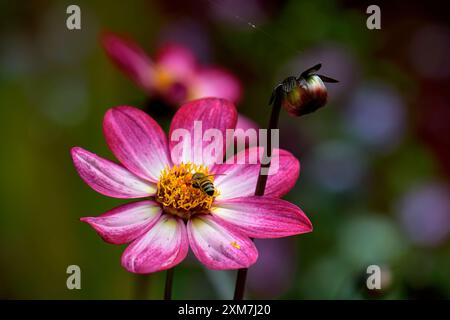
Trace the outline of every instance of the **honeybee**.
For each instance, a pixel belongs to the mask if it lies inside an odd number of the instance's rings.
[[[215,174],[207,175],[203,173],[199,172],[197,172],[192,175],[191,182],[192,187],[199,189],[200,189],[209,196],[213,196],[215,192],[215,188],[213,182],[208,178],[214,176],[219,175],[221,174]]]

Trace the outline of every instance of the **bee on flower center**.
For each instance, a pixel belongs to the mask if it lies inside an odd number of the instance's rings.
[[[161,172],[157,186],[157,192],[155,196],[155,200],[162,204],[165,212],[176,215],[184,219],[189,219],[192,215],[208,213],[215,198],[220,193],[213,185],[213,175],[209,174],[207,167],[198,165],[191,163],[181,163],[181,164],[166,168]]]
[[[191,182],[193,188],[199,189],[209,196],[213,196],[215,193],[215,188],[213,182],[209,178],[216,175],[207,175],[203,173],[199,172],[197,172],[192,175]]]

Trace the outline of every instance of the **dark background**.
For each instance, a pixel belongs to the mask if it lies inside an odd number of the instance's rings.
[[[354,1],[256,1],[209,0],[205,1],[0,1],[0,132],[2,139],[0,158],[1,186],[0,211],[0,298],[125,299],[135,297],[136,283],[148,282],[147,298],[161,298],[165,273],[139,277],[128,273],[119,265],[122,248],[106,244],[86,225],[77,220],[82,216],[100,214],[123,202],[101,196],[86,186],[76,174],[68,152],[72,146],[79,145],[113,159],[102,137],[101,124],[105,110],[119,104],[144,105],[145,95],[111,65],[99,44],[99,33],[106,29],[127,34],[143,46],[152,55],[163,42],[176,40],[190,47],[201,62],[221,65],[235,74],[242,82],[243,95],[238,110],[264,127],[269,115],[268,102],[272,88],[287,75],[296,75],[319,61],[324,65],[322,73],[340,80],[339,85],[330,85],[330,102],[324,109],[300,119],[283,114],[281,120],[281,145],[299,157],[302,167],[299,182],[286,198],[302,207],[314,224],[314,233],[285,239],[257,241],[261,259],[249,270],[248,297],[279,299],[397,299],[450,297],[450,125],[449,6],[444,2],[385,1],[381,3],[382,30],[367,30],[365,9],[372,2]],[[192,257],[176,268],[174,298],[202,299],[231,298],[236,272],[207,271]],[[366,269],[371,263],[382,266],[382,290],[376,292],[365,289]],[[69,31],[66,27],[66,7],[70,4],[80,5],[82,14],[82,31]],[[82,290],[66,289],[66,267],[73,263],[82,269]]]

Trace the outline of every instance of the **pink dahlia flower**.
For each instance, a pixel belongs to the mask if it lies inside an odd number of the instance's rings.
[[[260,164],[220,163],[219,152],[212,154],[200,163],[194,161],[192,149],[199,146],[193,142],[174,152],[180,145],[168,140],[158,123],[141,110],[126,105],[109,109],[104,118],[103,126],[107,144],[121,164],[114,163],[78,147],[72,148],[72,155],[75,166],[82,179],[97,192],[114,198],[143,198],[143,200],[118,207],[98,217],[85,217],[80,220],[89,223],[106,242],[117,244],[130,243],[122,255],[122,264],[128,271],[136,273],[150,273],[170,268],[180,263],[187,256],[189,246],[195,255],[203,264],[212,269],[233,269],[250,267],[257,259],[259,253],[250,238],[275,238],[310,232],[313,226],[301,209],[289,202],[279,199],[293,187],[298,177],[300,168],[299,161],[289,152],[282,150],[273,150],[278,157],[278,171],[269,176],[265,196],[254,196]],[[233,104],[224,99],[204,98],[187,103],[178,110],[171,123],[170,135],[179,128],[193,134],[194,122],[201,121],[204,130],[215,128],[225,136],[226,129],[234,129],[237,121],[237,113]],[[195,172],[209,175],[214,187],[214,195],[209,195],[203,190],[193,186],[192,177]],[[242,151],[247,157],[258,152],[258,148],[252,148]],[[210,143],[201,140],[202,148]]]
[[[149,95],[159,96],[171,104],[177,106],[187,101],[205,97],[215,97],[227,99],[233,102],[237,102],[241,95],[241,87],[239,82],[230,72],[218,67],[203,67],[198,64],[194,55],[188,48],[177,44],[167,44],[161,48],[153,60],[148,56],[143,49],[131,40],[122,38],[112,33],[105,33],[102,38],[102,44],[107,54],[116,65],[130,78]]]

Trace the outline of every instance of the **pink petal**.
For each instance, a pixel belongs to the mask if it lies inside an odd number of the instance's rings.
[[[282,197],[288,193],[295,185],[298,179],[300,172],[300,163],[298,159],[288,151],[281,149],[272,151],[275,156],[278,150],[278,157],[279,161],[277,165],[272,165],[269,171],[269,175],[264,194],[265,196],[278,197]]]
[[[251,129],[258,130],[259,128],[258,124],[249,118],[241,114],[238,114],[238,119],[236,125],[236,129],[241,129],[245,131],[249,129]]]
[[[258,255],[257,249],[252,241],[246,236],[238,232],[231,227],[226,227],[220,224],[213,216],[199,215],[188,221],[188,236],[190,245],[196,257],[205,265],[209,268],[218,270],[231,269],[246,268],[256,262]]]
[[[238,118],[234,135],[235,136],[234,143],[234,149],[229,152],[236,153],[251,147],[256,147],[258,144],[258,140],[259,128],[257,124],[250,119],[241,114],[238,114]]]
[[[157,122],[144,112],[134,107],[120,106],[108,110],[104,117],[103,128],[107,143],[114,154],[125,167],[135,174],[143,178],[157,183],[161,171],[167,166],[172,166],[168,156],[168,146],[165,134]]]
[[[187,239],[186,228],[184,222],[180,219],[168,214],[164,214],[160,218],[158,222],[146,233],[129,245],[124,252],[122,256],[122,266],[127,270],[134,273],[150,273],[168,269],[180,263],[186,257],[189,247]]]
[[[98,217],[83,217],[80,220],[91,225],[96,231],[106,242],[114,244],[123,244],[134,240],[152,227],[160,217],[162,210],[159,204],[153,201],[147,200],[120,206]]]
[[[221,162],[225,154],[226,145],[225,140],[227,129],[234,129],[237,119],[237,113],[234,105],[227,100],[215,98],[203,98],[186,103],[176,113],[172,121],[170,129],[170,146],[172,161],[176,164],[190,162],[200,164],[211,165],[215,163]],[[222,138],[223,143],[219,143],[220,148],[216,148],[217,152],[211,151],[210,145],[214,144],[215,138],[209,141],[203,135],[215,132]],[[185,133],[189,134],[189,139],[184,140]],[[182,138],[176,136],[180,134]]]
[[[76,169],[81,178],[91,187],[98,192],[104,195],[116,198],[140,198],[154,195],[156,191],[156,187],[153,183],[147,182],[136,176],[120,165],[108,160],[102,158],[90,152],[79,147],[74,147],[71,151],[72,158]]]
[[[232,164],[225,164],[219,165],[214,168],[214,173],[219,174],[215,179],[214,183],[220,193],[217,199],[229,199],[239,197],[254,195],[260,169],[260,161],[263,150],[259,147],[253,147],[240,152],[233,158]],[[289,152],[281,149],[274,149],[272,155],[273,155],[272,162],[264,195],[274,197],[281,197],[288,193],[294,186],[298,178],[300,170],[300,165],[298,160]]]
[[[169,43],[162,46],[156,56],[155,60],[158,67],[163,71],[169,73],[173,77],[181,81],[188,79],[192,76],[195,71],[196,67],[196,61],[195,57],[190,49],[181,45],[173,43]]]
[[[252,148],[241,151],[232,158],[232,164],[225,164],[214,166],[214,174],[217,174],[214,181],[215,186],[219,192],[219,194],[216,199],[219,200],[254,195],[256,184],[260,169],[259,161],[253,161],[258,159],[258,148]]]
[[[300,234],[312,231],[312,224],[300,208],[285,200],[269,197],[252,196],[220,201],[214,204],[215,207],[211,211],[212,215],[224,223],[229,224],[250,237],[257,238],[277,238]]]
[[[242,90],[241,89],[241,85],[238,79],[226,70],[218,68],[206,68],[199,71],[193,83],[194,98],[212,97],[223,98],[231,101],[236,102],[240,99]]]
[[[132,40],[124,39],[113,33],[104,33],[101,39],[103,47],[109,57],[113,62],[120,69],[139,86],[148,92],[152,89],[154,85],[155,69],[153,63],[144,51],[136,44]]]

